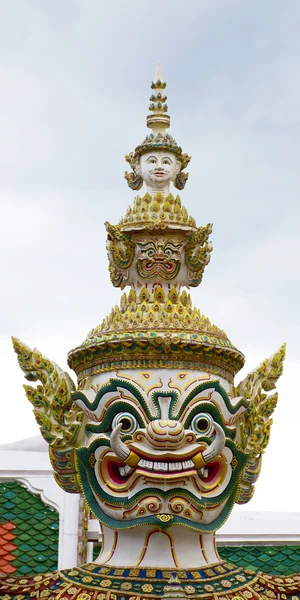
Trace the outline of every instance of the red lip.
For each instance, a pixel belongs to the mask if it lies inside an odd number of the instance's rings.
[[[125,479],[125,481],[129,479],[129,475],[127,478],[122,478],[119,472],[119,468],[122,464],[121,462],[117,460],[112,459],[107,462],[107,469],[111,479],[117,484],[122,485]]]

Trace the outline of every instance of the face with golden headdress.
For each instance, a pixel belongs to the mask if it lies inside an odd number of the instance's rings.
[[[76,392],[76,402],[89,418],[86,427],[86,447],[77,450],[78,471],[82,490],[95,515],[106,525],[119,529],[154,523],[162,528],[172,524],[189,526],[200,531],[211,531],[221,526],[232,508],[237,492],[239,476],[245,464],[246,456],[239,448],[239,419],[246,409],[246,401],[233,402],[230,398],[230,386],[226,380],[201,372],[156,369],[143,371],[133,370],[118,371],[94,376],[86,385],[83,392]]]
[[[153,151],[142,154],[142,155],[136,165],[135,170],[137,174],[141,177],[146,185],[148,190],[150,193],[163,191],[167,194],[169,190],[170,183],[175,181],[176,178],[181,169],[181,164],[173,153],[165,151]]]

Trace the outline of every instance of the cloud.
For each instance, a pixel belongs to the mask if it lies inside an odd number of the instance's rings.
[[[118,1],[100,4],[97,0],[43,3],[13,1],[0,6],[0,34],[3,46],[0,69],[1,115],[0,177],[1,223],[0,227],[1,285],[1,377],[2,387],[1,430],[4,442],[35,434],[36,427],[22,390],[22,381],[9,340],[12,333],[63,365],[68,350],[80,343],[87,333],[119,302],[120,292],[111,287],[107,268],[104,221],[117,222],[133,198],[123,177],[126,166],[123,156],[144,138],[151,79],[159,58],[168,84],[167,90],[172,132],[185,151],[193,154],[188,184],[182,195],[183,202],[199,224],[214,222],[212,259],[200,288],[192,291],[194,301],[248,356],[247,371],[287,340],[288,359],[280,390],[289,424],[282,426],[284,416],[278,406],[273,435],[281,447],[288,434],[292,455],[297,453],[295,426],[298,400],[294,391],[297,382],[299,326],[299,151],[299,33],[300,4],[292,0],[285,9],[270,0],[247,3],[190,0],[184,8],[179,0],[166,1],[156,10],[136,0],[128,4]],[[276,444],[270,443],[261,480],[269,481],[267,471],[278,481],[277,467],[271,465],[273,453],[285,476],[294,479],[293,465],[283,464]],[[254,501],[265,503],[259,490]],[[275,496],[286,502],[281,491]]]

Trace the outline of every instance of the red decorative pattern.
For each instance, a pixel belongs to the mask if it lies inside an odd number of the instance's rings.
[[[120,584],[117,577],[92,572],[101,569],[100,565],[91,564],[84,567],[25,578],[4,577],[4,581],[0,575],[0,599],[11,600],[28,600],[32,598],[44,598],[48,600],[140,600],[161,600],[168,585],[168,578],[160,579],[161,593],[155,593],[155,586],[158,580],[145,577],[142,580],[138,578],[125,577],[127,583]],[[186,579],[182,578],[180,582],[189,600],[300,600],[300,573],[286,577],[277,577],[240,569],[236,569],[232,566],[234,572],[231,576],[227,574],[223,580],[224,575],[188,580],[188,586]],[[137,594],[131,589],[137,584],[142,587],[143,594]],[[253,573],[251,581],[242,582],[248,578]],[[216,593],[216,585],[220,588]]]
[[[18,569],[10,563],[16,559],[17,557],[10,553],[18,547],[10,542],[17,537],[11,531],[17,526],[10,522],[0,524],[0,573],[11,574]]]

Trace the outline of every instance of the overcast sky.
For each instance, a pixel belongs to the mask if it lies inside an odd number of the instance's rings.
[[[299,395],[299,298],[300,244],[299,240],[300,144],[300,0],[172,0],[151,4],[145,1],[53,0],[0,1],[0,95],[1,299],[1,444],[37,434],[38,429],[22,388],[23,380],[9,337],[15,335],[65,367],[67,351],[82,342],[88,331],[102,320],[121,295],[110,284],[106,258],[104,220],[116,223],[134,198],[123,177],[126,164],[123,157],[145,137],[150,84],[159,59],[166,82],[172,135],[193,158],[189,166],[190,178],[180,197],[199,225],[214,222],[212,259],[200,287],[192,293],[195,304],[245,353],[247,360],[244,375],[286,341],[288,350],[285,371],[278,387],[280,394],[273,430],[255,497],[247,509],[300,510],[299,451],[300,400]]]

